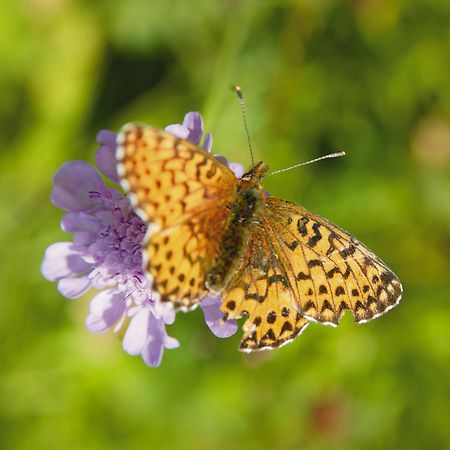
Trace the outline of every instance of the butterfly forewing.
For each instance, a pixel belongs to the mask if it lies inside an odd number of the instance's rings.
[[[339,227],[295,204],[270,197],[267,202],[266,228],[275,241],[279,255],[289,277],[289,284],[299,301],[300,310],[305,317],[324,323],[337,325],[346,309],[351,310],[357,322],[362,323],[377,317],[393,307],[400,301],[402,292],[401,284],[393,272],[375,255],[365,246]]]
[[[217,208],[232,195],[236,187],[236,178],[227,166],[202,149],[187,141],[178,138],[164,131],[143,125],[127,124],[118,136],[117,154],[118,170],[122,185],[134,204],[146,218],[161,229],[188,221],[195,214],[213,207]]]
[[[233,202],[236,189],[236,178],[227,166],[202,149],[187,141],[155,128],[128,123],[122,130],[118,138],[116,158],[118,163],[118,171],[124,189],[141,217],[150,223],[148,240],[144,248],[146,270],[151,274],[153,281],[153,288],[161,294],[161,299],[171,301],[176,305],[189,307],[206,294],[205,277],[219,249],[218,245],[225,229],[225,222],[230,211],[223,206]]]

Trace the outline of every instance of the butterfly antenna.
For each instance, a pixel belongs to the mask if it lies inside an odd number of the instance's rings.
[[[248,144],[250,152],[252,164],[252,168],[255,164],[254,159],[253,150],[250,137],[249,129],[248,129],[246,109],[242,91],[240,87],[241,86],[234,86],[234,89],[238,97],[241,109],[244,125],[247,137]]]
[[[305,162],[301,163],[282,169],[272,172],[265,176],[263,177],[265,178],[272,175],[283,172],[302,166],[308,165],[315,162],[326,159],[335,158],[343,156],[345,156],[345,152],[341,151],[342,152],[331,153],[333,154],[328,154],[318,158]]]

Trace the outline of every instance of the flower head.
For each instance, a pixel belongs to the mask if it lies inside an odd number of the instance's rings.
[[[56,243],[47,248],[41,268],[43,274],[48,280],[57,282],[59,292],[67,298],[78,298],[93,288],[99,291],[91,300],[86,325],[91,332],[100,333],[112,328],[116,331],[126,327],[123,342],[124,350],[133,355],[141,355],[147,365],[156,366],[160,364],[164,348],[171,349],[179,346],[178,341],[166,333],[166,326],[175,322],[175,312],[171,304],[159,302],[159,293],[153,291],[143,270],[141,245],[147,230],[147,224],[136,215],[129,200],[118,190],[106,185],[94,167],[83,161],[72,161],[64,164],[54,175],[51,199],[56,206],[68,212],[61,220],[62,230],[73,234],[73,241]],[[116,133],[102,129],[96,137],[100,145],[95,158],[96,164],[101,173],[114,183],[119,183],[115,161]],[[207,325],[217,337],[229,337],[238,329],[235,321],[222,321],[223,314],[219,311],[220,297],[207,297],[201,303]],[[199,112],[187,113],[182,124],[169,125],[166,130],[180,138],[187,139],[199,146],[203,133],[203,123]],[[237,162],[228,164],[238,178],[242,176],[243,168]],[[202,147],[207,151],[211,150],[212,138],[208,132],[203,139]]]

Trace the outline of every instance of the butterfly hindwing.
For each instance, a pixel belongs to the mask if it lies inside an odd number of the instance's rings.
[[[201,213],[187,222],[152,234],[149,241],[146,245],[148,262],[148,269],[151,273],[153,278],[153,289],[160,293],[162,301],[170,301],[177,307],[184,307],[189,308],[208,293],[205,284],[206,277],[210,270],[213,257],[221,251],[220,244],[220,238],[224,231],[228,211],[223,208],[221,210]]]
[[[247,248],[241,263],[231,281],[222,294],[222,309],[225,313],[227,318],[235,319],[243,316],[247,318],[243,326],[244,335],[239,348],[244,351],[252,351],[278,347],[292,340],[306,328],[308,321],[301,314],[292,290],[286,284],[288,279],[265,230],[258,225],[254,225],[251,230]]]

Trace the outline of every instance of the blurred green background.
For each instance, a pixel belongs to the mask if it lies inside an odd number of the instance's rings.
[[[447,0],[357,0],[151,1],[3,0],[0,7],[0,180],[1,186],[0,449],[261,449],[450,449],[449,225],[450,221],[450,6]],[[182,342],[179,349],[165,352],[161,368],[147,368],[140,358],[124,354],[119,337],[111,333],[94,336],[84,326],[89,297],[73,301],[65,300],[39,273],[44,250],[52,242],[70,239],[58,228],[62,213],[49,203],[52,173],[66,160],[83,159],[93,162],[96,132],[103,127],[116,130],[127,121],[137,120],[161,127],[181,120],[186,111],[199,110],[214,138],[213,149],[249,167],[250,160],[238,103],[229,86],[240,83],[246,96],[249,125],[257,155],[274,170],[337,150],[347,151],[345,159],[326,161],[267,179],[266,188],[275,196],[295,201],[348,229],[388,262],[404,283],[405,293],[402,304],[382,318],[363,326],[356,325],[348,313],[338,329],[313,325],[295,342],[277,351],[247,356],[236,351],[241,332],[226,340],[218,340],[208,330],[199,311],[181,315],[168,332]]]

